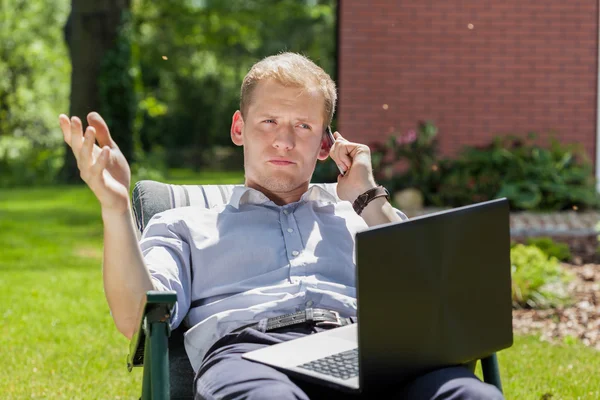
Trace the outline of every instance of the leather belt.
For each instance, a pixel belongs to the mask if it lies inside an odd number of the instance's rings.
[[[232,331],[237,332],[247,328],[256,328],[262,331],[269,332],[284,327],[306,323],[310,323],[320,327],[338,327],[350,324],[353,321],[349,318],[340,317],[338,312],[330,310],[314,308],[308,308],[304,310],[275,317],[263,319],[257,323],[249,324],[238,328]]]

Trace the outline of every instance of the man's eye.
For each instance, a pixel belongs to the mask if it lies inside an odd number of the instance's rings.
[[[268,119],[262,122],[270,123],[274,123],[276,122],[272,119]]]
[[[310,125],[306,124],[300,124],[300,127],[304,129],[311,129]]]

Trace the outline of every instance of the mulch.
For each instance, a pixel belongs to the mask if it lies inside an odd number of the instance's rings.
[[[574,301],[568,306],[552,309],[537,310],[533,309],[513,309],[513,326],[515,334],[541,334],[541,339],[553,343],[560,343],[577,338],[586,346],[600,350],[600,262],[597,250],[597,242],[595,237],[585,238],[566,238],[565,242],[569,242],[574,259],[569,263],[563,263],[563,266],[574,273],[574,279],[569,283],[568,290]]]

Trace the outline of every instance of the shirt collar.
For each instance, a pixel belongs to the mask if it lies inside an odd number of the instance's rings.
[[[268,197],[258,190],[244,186],[236,186],[233,189],[229,204],[230,205],[238,209],[241,205],[248,204],[253,204],[258,205],[270,203],[274,204]],[[326,204],[337,203],[339,199],[326,189],[324,188],[322,184],[315,184],[310,186],[308,190],[302,195],[300,201],[303,202],[314,201]]]
[[[272,201],[261,192],[252,188],[245,186],[237,186],[233,189],[229,204],[238,209],[242,204],[264,204]]]

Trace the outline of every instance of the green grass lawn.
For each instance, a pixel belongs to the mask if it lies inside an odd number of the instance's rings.
[[[133,399],[139,397],[141,386],[141,368],[129,373],[126,368],[128,341],[118,333],[113,323],[103,294],[101,270],[102,248],[102,226],[97,201],[85,186],[64,187],[4,190],[0,191],[0,279],[1,307],[0,362],[3,372],[0,376],[0,399]],[[517,337],[514,346],[498,354],[507,399],[600,399],[598,371],[600,366],[600,353],[576,344],[557,346],[541,342],[534,337]],[[188,174],[181,172],[171,176],[173,183],[240,183],[240,173]]]

